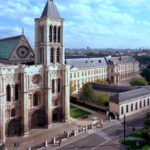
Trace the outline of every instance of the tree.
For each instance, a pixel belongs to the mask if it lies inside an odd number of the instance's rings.
[[[148,129],[144,129],[142,132],[142,136],[149,144],[150,142],[150,130]]]
[[[70,96],[75,90],[75,86],[74,88],[73,83],[74,82],[70,81]]]
[[[105,80],[102,80],[98,79],[97,82],[99,84],[107,84],[109,83]]]
[[[132,80],[131,78],[130,85],[135,86],[144,86],[148,85],[148,82],[143,78],[133,78]]]
[[[90,100],[94,99],[94,92],[92,87],[90,83],[87,83],[82,87],[80,95],[80,99],[84,101],[89,100]]]
[[[109,104],[109,100],[110,96],[108,94],[102,93],[96,98],[96,100],[99,105],[108,106]]]
[[[144,68],[141,74],[143,78],[144,77],[150,84],[150,67],[149,69],[150,66],[148,66],[145,70]]]

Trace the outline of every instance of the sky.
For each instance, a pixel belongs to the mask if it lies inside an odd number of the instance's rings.
[[[91,48],[150,48],[150,0],[54,0],[57,7],[62,18],[65,18],[65,48],[86,48],[87,46]],[[39,18],[41,15],[47,0],[0,0],[0,38],[4,38],[21,34],[23,27],[25,31],[25,34],[31,45],[34,49],[34,18]]]

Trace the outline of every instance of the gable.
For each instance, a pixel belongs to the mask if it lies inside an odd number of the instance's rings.
[[[15,37],[3,39],[0,40],[0,59],[9,59],[9,57],[14,49],[18,43],[21,37],[22,36],[17,36]]]
[[[34,54],[31,47],[29,43],[25,37],[26,36],[22,36],[19,41],[15,48],[12,52],[10,56],[10,60],[17,61],[17,60],[20,61],[30,61],[34,59]],[[27,49],[27,51],[26,55],[23,56],[25,57],[20,57],[20,53],[19,55],[18,53],[21,48],[22,47],[23,47]]]

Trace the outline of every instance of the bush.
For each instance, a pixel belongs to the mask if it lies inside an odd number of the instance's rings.
[[[150,112],[149,112],[146,114],[146,118],[149,119],[150,119]]]
[[[132,80],[131,78],[130,85],[135,86],[144,86],[148,85],[148,82],[143,78],[133,78]]]
[[[142,133],[142,137],[149,143],[150,143],[150,130],[146,129],[144,129]]]
[[[100,94],[97,98],[96,100],[99,105],[108,106],[109,106],[109,100],[110,96],[107,94]]]
[[[107,84],[109,83],[105,80],[102,80],[98,79],[97,82],[99,84]]]
[[[146,120],[144,123],[145,127],[148,127],[149,129],[150,125],[150,120]]]
[[[85,103],[80,102],[74,99],[69,100],[72,102],[70,103],[73,103],[77,105],[79,105],[86,108],[96,111],[106,112],[108,110],[104,110],[104,109],[93,106],[89,105]]]

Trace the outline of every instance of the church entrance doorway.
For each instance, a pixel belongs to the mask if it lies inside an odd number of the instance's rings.
[[[7,129],[7,135],[8,137],[17,136],[21,135],[21,123],[20,119],[15,119],[11,120],[8,124]]]
[[[62,108],[55,108],[53,111],[53,120],[54,124],[56,122],[61,122],[63,118],[62,112]]]
[[[31,126],[32,130],[34,128],[40,128],[45,127],[46,123],[46,121],[45,112],[41,110],[36,110],[32,115],[31,122]]]

